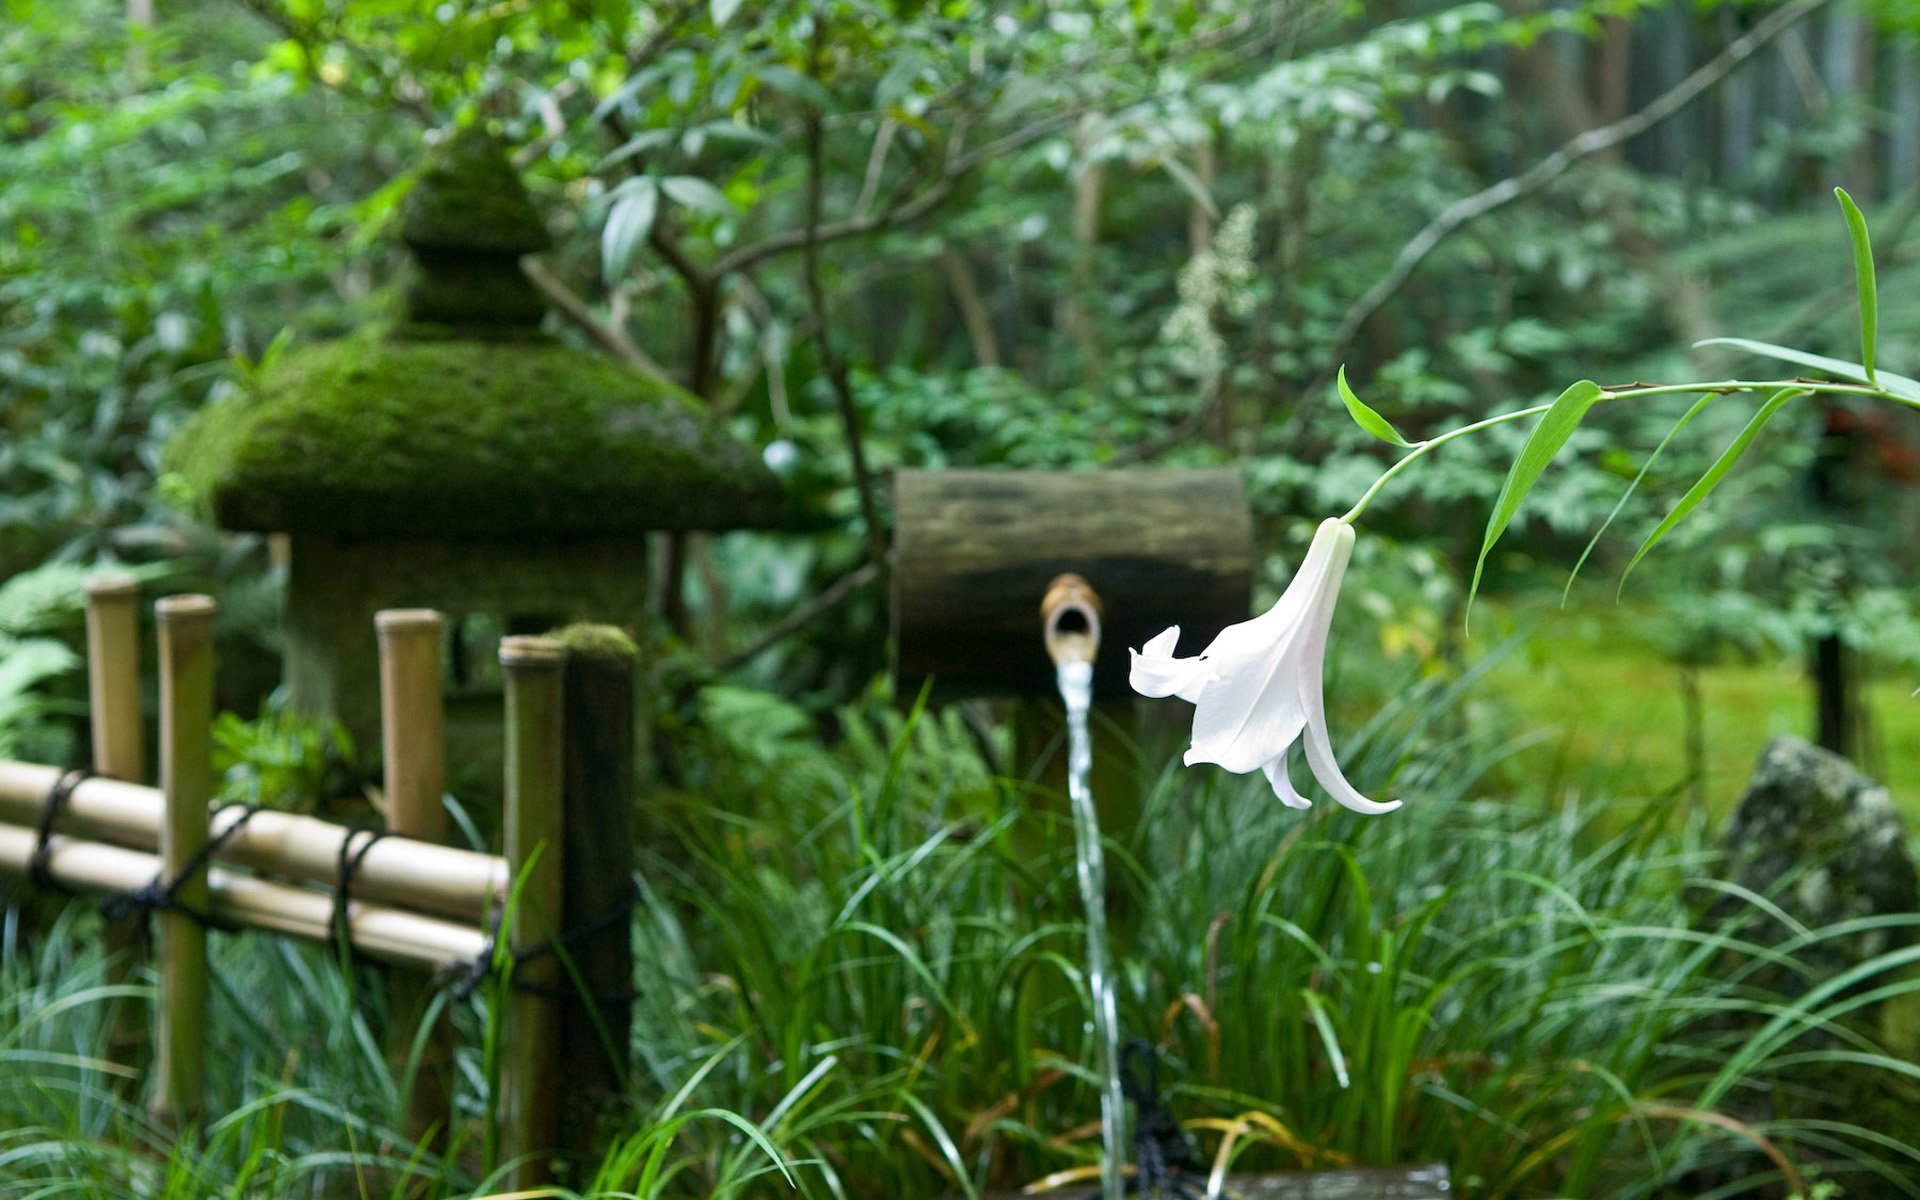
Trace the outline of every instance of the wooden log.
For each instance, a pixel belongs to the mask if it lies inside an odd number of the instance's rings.
[[[488,937],[480,927],[381,905],[357,903],[350,908],[348,927],[352,946],[374,959],[427,972],[471,964],[488,946]],[[208,915],[221,924],[263,930],[325,944],[332,936],[332,897],[326,892],[301,888],[215,868],[208,877]],[[58,882],[77,891],[131,892],[153,880],[161,869],[157,855],[58,835],[50,841],[49,870]],[[24,876],[36,842],[34,829],[0,822],[0,872]]]
[[[384,786],[389,832],[423,842],[440,843],[446,839],[444,736],[440,657],[443,622],[440,613],[426,609],[381,610],[375,618],[380,654]],[[388,980],[393,1020],[389,1035],[389,1053],[397,1078],[403,1081],[403,1128],[416,1145],[444,1145],[452,1121],[454,1036],[447,1013],[435,1015],[433,983],[416,975],[396,974]]]
[[[537,952],[559,934],[564,827],[563,670],[567,655],[561,643],[544,637],[512,636],[502,639],[499,654],[505,677],[506,753],[503,821],[507,862],[514,879],[513,902],[506,916],[507,946],[516,957],[503,1026],[499,1124],[507,1190],[530,1190],[548,1183],[558,1130],[558,993],[563,981],[556,954]]]
[[[893,639],[902,694],[910,695],[929,677],[943,696],[982,694],[1051,695],[1052,667],[1037,645],[1037,607],[1050,581],[1066,571],[1081,575],[1104,599],[1104,637],[1094,676],[1100,696],[1125,695],[1129,649],[1176,623],[1186,628],[1185,653],[1225,625],[1248,618],[1253,528],[1237,470],[1154,470],[1092,472],[898,471],[894,478]]]
[[[504,857],[390,836],[372,846],[354,877],[351,896],[481,922],[505,894],[508,875]],[[340,844],[352,832],[341,825],[298,814],[266,810],[255,813],[242,830],[221,845],[215,861],[245,866],[258,872],[331,887],[337,878]],[[162,801],[159,789],[107,779],[88,779],[75,788],[56,827],[62,833],[149,851],[158,846]],[[57,768],[0,759],[0,819],[23,825],[36,823],[49,788],[62,774]],[[210,818],[215,837],[241,816],[231,808]]]
[[[624,632],[611,626],[575,625],[557,635],[569,651],[564,676],[564,851],[562,863],[562,928],[581,932],[564,947],[573,968],[560,1011],[560,1071],[569,1084],[560,1115],[559,1148],[571,1154],[589,1156],[599,1119],[625,1095],[630,1062],[633,975],[632,938],[635,796],[635,644]]]
[[[115,573],[95,576],[85,584],[92,769],[101,775],[139,784],[146,777],[145,752],[140,706],[138,583],[129,575]],[[125,997],[115,997],[105,1015],[108,1060],[131,1069],[115,1085],[129,1089],[139,1078],[150,1049],[146,1008]],[[145,921],[108,924],[103,936],[109,956],[105,980],[112,987],[133,985],[151,953],[150,929]]]
[[[157,1119],[176,1126],[196,1119],[203,1105],[205,1077],[205,1028],[208,988],[206,930],[192,913],[206,912],[209,888],[203,870],[184,875],[208,839],[208,804],[213,791],[212,748],[215,601],[204,594],[165,597],[157,603],[160,676],[160,768],[164,807],[159,846],[161,874],[180,908],[161,912],[159,924],[160,991],[157,1018],[156,1085],[150,1104]]]

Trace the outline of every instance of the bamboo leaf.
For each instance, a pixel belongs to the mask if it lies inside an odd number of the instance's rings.
[[[1862,365],[1867,382],[1875,382],[1874,362],[1877,337],[1877,292],[1874,263],[1868,230],[1863,216],[1855,203],[1843,188],[1836,187],[1834,191],[1842,209],[1847,224],[1853,251],[1861,329]]]
[[[1347,383],[1343,364],[1339,369],[1336,381],[1339,395],[1353,419],[1362,429],[1375,437],[1392,445],[1403,448],[1412,448],[1411,444],[1384,418],[1360,400]]]
[[[1470,611],[1490,552],[1512,520],[1525,497],[1580,423],[1588,409],[1605,394],[1593,381],[1581,380],[1568,387],[1552,404],[1535,427],[1513,464],[1490,516],[1476,564],[1467,604],[1467,621],[1470,629]]]
[[[1866,384],[1870,383],[1863,365],[1756,340],[1726,337],[1701,340],[1696,346],[1724,345],[1805,367],[1851,381]],[[1878,371],[1871,385],[1909,401],[1920,402],[1920,381],[1890,372]]]
[[[1753,416],[1747,425],[1714,463],[1644,541],[1622,574],[1621,586],[1634,567],[1662,538],[1704,500],[1729,472],[1755,439],[1768,421],[1791,399],[1808,394],[1805,388],[1783,388],[1772,395]]]

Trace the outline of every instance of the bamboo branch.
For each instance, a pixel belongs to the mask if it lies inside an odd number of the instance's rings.
[[[1363,325],[1400,291],[1442,241],[1463,226],[1511,202],[1537,192],[1582,159],[1623,143],[1674,115],[1800,21],[1826,4],[1829,0],[1800,0],[1775,10],[1688,77],[1638,111],[1622,120],[1577,135],[1527,170],[1450,204],[1403,246],[1390,270],[1348,309],[1324,353],[1327,367],[1306,393],[1317,396],[1331,383],[1331,368],[1339,363]]]

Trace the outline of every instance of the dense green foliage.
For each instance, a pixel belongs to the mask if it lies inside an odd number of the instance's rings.
[[[1743,916],[1701,933],[1697,916],[1721,892],[1701,829],[1643,809],[1622,824],[1601,805],[1543,813],[1534,794],[1505,803],[1474,798],[1507,748],[1438,737],[1458,695],[1429,684],[1383,712],[1356,745],[1355,781],[1372,788],[1392,775],[1421,799],[1390,821],[1361,821],[1329,807],[1304,818],[1275,806],[1264,786],[1191,773],[1160,774],[1131,835],[1113,845],[1125,1023],[1168,1049],[1173,1101],[1205,1147],[1242,1167],[1446,1160],[1468,1196],[1637,1196],[1778,1178],[1766,1152],[1784,1150],[1808,1175],[1855,1186],[1863,1174],[1904,1180],[1920,1153],[1893,1140],[1870,1108],[1774,1116],[1772,1090],[1912,1073],[1860,1029],[1825,1042],[1865,988],[1911,993],[1898,950],[1862,969],[1852,991],[1811,979],[1796,959],[1849,930],[1811,930],[1775,951],[1750,942],[1767,905],[1737,897]],[[735,1114],[766,1136],[804,1196],[970,1194],[1091,1163],[1085,983],[1069,842],[1033,835],[1065,824],[1056,798],[994,781],[960,715],[903,717],[886,702],[841,712],[841,747],[820,749],[805,713],[761,693],[719,688],[703,693],[704,732],[685,747],[697,787],[656,828],[635,948],[650,968],[635,1025],[638,1080],[613,1153],[573,1175],[581,1190],[650,1196],[782,1194],[766,1153],[719,1114]],[[379,1047],[379,1000],[326,955],[251,936],[220,941],[214,1023],[221,1072],[204,1136],[174,1145],[122,1099],[102,1058],[104,1012],[115,997],[87,921],[73,921],[34,951],[12,930],[0,948],[0,1182],[17,1191],[74,1179],[75,1195],[396,1194],[406,1171],[431,1175],[444,1196],[486,1191],[479,1122],[488,1088],[472,1011],[463,1007],[462,1110],[474,1124],[448,1160],[418,1156],[394,1131],[403,1087]]]

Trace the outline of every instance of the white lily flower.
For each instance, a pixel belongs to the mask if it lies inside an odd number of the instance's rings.
[[[1305,756],[1315,778],[1342,806],[1373,815],[1399,808],[1399,802],[1376,802],[1362,795],[1345,778],[1332,751],[1322,693],[1323,662],[1333,610],[1355,540],[1352,526],[1333,518],[1319,525],[1305,560],[1279,601],[1264,615],[1226,628],[1197,657],[1173,657],[1180,628],[1169,628],[1132,654],[1130,686],[1145,696],[1177,696],[1196,705],[1192,743],[1185,756],[1186,765],[1210,761],[1235,774],[1263,770],[1279,799],[1289,807],[1306,808],[1310,804],[1292,785],[1286,765],[1293,743],[1304,740]]]

